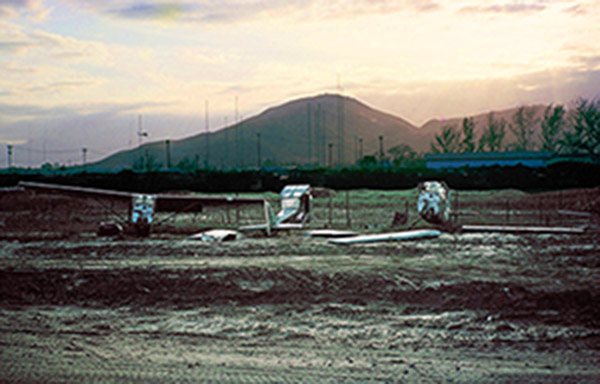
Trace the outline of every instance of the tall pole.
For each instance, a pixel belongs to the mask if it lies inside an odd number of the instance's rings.
[[[261,156],[261,143],[260,138],[261,140],[261,134],[259,133],[256,134],[257,138],[257,165],[259,169],[260,169],[262,165]]]
[[[165,142],[166,155],[166,159],[167,169],[171,169],[171,159],[170,144],[170,140],[167,139]]]
[[[143,139],[144,136],[148,135],[143,131],[142,126],[142,114],[138,115],[138,150],[141,151]],[[145,168],[148,161],[147,155],[147,151],[145,151],[142,155],[142,161]]]
[[[234,153],[235,163],[238,167],[239,166],[241,165],[240,146],[240,138],[238,122],[238,97],[236,94],[234,101],[234,125],[235,127],[234,136],[235,149]]]
[[[312,161],[312,150],[311,119],[311,105],[309,102],[307,105],[307,136],[308,140],[307,155],[307,162],[309,165]]]
[[[208,100],[205,100],[205,168],[208,168],[210,159],[210,151],[209,132],[209,119],[208,104]]]
[[[225,153],[224,157],[225,159],[224,164],[224,168],[228,168],[230,163],[229,158],[229,137],[228,122],[228,118],[226,115],[224,118],[224,133],[225,139],[224,137],[225,147]]]
[[[244,135],[244,131],[242,128],[242,126],[243,116],[240,116],[240,124],[239,122],[240,129],[239,134],[240,132],[240,140],[241,146],[240,144],[241,156],[241,165],[244,166],[245,164],[245,144],[244,146],[245,140]]]
[[[317,163],[321,166],[325,166],[326,164],[324,153],[322,146],[322,141],[321,137],[323,136],[321,116],[321,106],[319,102],[314,113],[314,118],[316,147],[316,151]]]
[[[142,127],[142,114],[138,115],[138,146],[141,147],[142,143],[143,132]]]
[[[320,115],[320,128],[322,131],[322,143],[323,163],[325,166],[326,162],[326,144],[327,138],[326,117],[326,112],[324,107],[323,109],[319,115]]]
[[[8,167],[9,169],[12,168],[12,161],[13,145],[7,145],[8,159],[7,157],[8,163]]]
[[[43,147],[42,151],[43,155],[43,162],[45,165],[46,161],[46,146],[47,132],[46,128],[44,128],[43,139]]]
[[[363,138],[361,137],[357,140],[359,140],[359,160],[363,158]]]
[[[379,138],[379,147],[380,162],[383,162],[384,156],[383,138],[384,137],[380,135]]]
[[[88,149],[85,147],[83,148],[82,149],[82,161],[84,172],[88,171],[87,170],[87,153]]]
[[[344,100],[342,94],[342,90],[340,77],[338,74],[338,90],[339,94],[337,100],[337,136],[338,146],[337,150],[338,154],[338,165],[343,165],[345,161],[344,156],[344,141],[345,137],[344,128]]]

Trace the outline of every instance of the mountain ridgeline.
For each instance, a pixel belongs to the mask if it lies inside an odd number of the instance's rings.
[[[425,149],[429,139],[424,142],[419,130],[408,122],[392,115],[375,110],[355,99],[336,95],[323,95],[315,97],[299,99],[267,110],[254,117],[249,118],[223,129],[208,134],[204,133],[178,140],[147,143],[138,148],[117,153],[93,164],[88,164],[88,169],[101,170],[116,170],[128,168],[162,168],[180,165],[194,168],[224,168],[291,165],[309,165],[336,166],[355,163],[359,156],[378,153],[381,144],[388,148],[401,142],[412,146],[417,149]]]
[[[429,151],[432,139],[446,124],[460,126],[462,117],[446,121],[432,120],[419,129],[401,118],[374,109],[355,99],[338,95],[327,94],[295,100],[266,110],[258,115],[217,131],[199,134],[179,140],[151,142],[134,149],[119,152],[88,166],[88,170],[107,171],[117,171],[123,169],[155,170],[175,167],[188,170],[206,168],[222,169],[295,165],[334,166],[352,165],[363,156],[378,155],[397,145],[407,145],[418,152]],[[485,114],[474,116],[476,135],[480,135],[483,130]],[[508,120],[514,110],[498,112],[497,116]]]

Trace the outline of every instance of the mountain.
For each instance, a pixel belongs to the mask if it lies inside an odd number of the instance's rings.
[[[328,165],[353,164],[360,155],[377,155],[381,144],[385,150],[400,144],[408,145],[418,152],[429,151],[431,142],[445,125],[454,125],[460,129],[463,118],[429,121],[419,128],[400,118],[374,109],[353,98],[330,94],[320,96],[298,99],[267,110],[254,117],[249,118],[229,127],[208,134],[202,133],[183,139],[170,141],[169,145],[164,141],[148,143],[134,149],[119,152],[93,164],[88,164],[88,169],[99,170],[116,170],[138,166],[150,162],[152,167],[160,168],[166,166],[169,160],[172,166],[183,163],[192,168],[207,165],[217,168],[250,167],[261,165]],[[517,108],[494,112],[495,118],[507,120],[505,144],[514,138],[507,126]],[[476,124],[475,137],[477,141],[487,124],[488,112],[472,116]],[[543,106],[534,106],[538,119],[543,112]],[[343,131],[343,143],[338,140],[339,130]]]
[[[316,164],[325,165],[331,164],[338,165],[342,158],[344,164],[353,164],[359,156],[361,138],[363,155],[378,153],[381,135],[385,149],[402,142],[418,148],[423,147],[418,129],[405,120],[374,109],[355,99],[338,95],[325,94],[320,96],[295,100],[269,109],[254,117],[249,118],[227,128],[208,134],[203,133],[183,139],[170,142],[170,156],[173,167],[182,161],[201,166],[207,162],[210,166],[228,168],[238,166],[257,166],[259,154],[262,165]],[[164,141],[145,144],[139,148],[120,152],[88,166],[89,169],[104,170],[114,170],[131,167],[143,157],[165,166],[167,162],[167,145]],[[343,129],[344,139],[341,146],[337,134],[339,129]]]

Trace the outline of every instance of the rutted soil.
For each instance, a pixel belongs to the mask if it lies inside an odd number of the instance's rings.
[[[600,328],[600,295],[598,291],[576,289],[551,292],[536,292],[521,285],[478,281],[466,283],[443,283],[436,287],[416,287],[392,274],[380,274],[364,275],[353,273],[322,274],[318,272],[285,268],[274,270],[254,268],[211,268],[167,270],[148,270],[129,268],[113,270],[87,270],[59,269],[43,271],[0,271],[0,304],[6,307],[25,305],[63,305],[100,308],[117,308],[123,306],[142,307],[153,306],[186,309],[202,306],[231,304],[243,306],[252,305],[301,303],[307,305],[328,302],[366,305],[372,301],[408,305],[413,310],[438,312],[467,310],[481,310],[500,314],[504,317],[535,318],[536,320],[588,326],[594,328]]]
[[[252,238],[230,243],[196,243],[173,236],[156,235],[146,240],[127,239],[113,240],[84,236],[66,240],[2,241],[0,260],[0,381],[33,382],[184,382],[361,382],[598,382],[600,378],[600,282],[598,233],[581,235],[502,235],[458,234],[422,241],[341,247],[301,236],[285,235],[272,239]]]

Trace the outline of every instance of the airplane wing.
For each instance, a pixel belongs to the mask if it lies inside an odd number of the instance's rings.
[[[161,194],[156,194],[156,211],[185,212],[196,212],[201,211],[203,207],[230,207],[254,205],[263,205],[265,200],[262,198],[238,197],[216,196],[195,196],[183,195]]]
[[[187,195],[165,194],[145,194],[93,188],[70,186],[32,182],[20,182],[19,186],[29,190],[47,193],[59,193],[76,197],[87,197],[127,201],[131,201],[137,196],[144,195],[148,195],[155,198],[155,211],[170,212],[200,212],[205,207],[232,206],[230,207],[249,205],[264,205],[264,198],[237,197],[217,196],[201,196]]]
[[[328,239],[330,243],[347,245],[352,244],[368,243],[390,241],[398,241],[418,239],[431,238],[439,237],[442,233],[437,230],[413,230],[390,233],[377,234],[373,235],[365,235],[350,237]]]
[[[58,193],[78,197],[89,197],[119,200],[131,200],[134,194],[127,192],[90,188],[43,183],[33,182],[22,182],[17,185],[28,190],[45,193]]]

